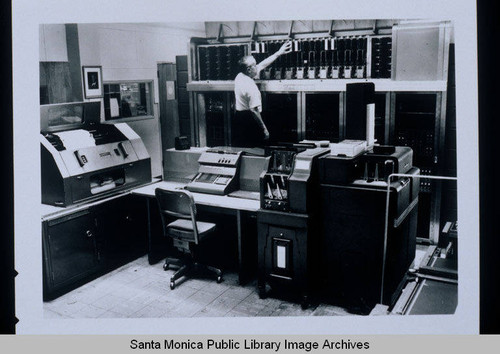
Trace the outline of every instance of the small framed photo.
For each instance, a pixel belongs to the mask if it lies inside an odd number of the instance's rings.
[[[99,98],[103,97],[102,72],[102,66],[83,66],[82,69],[83,73],[84,95],[86,99],[91,98]]]

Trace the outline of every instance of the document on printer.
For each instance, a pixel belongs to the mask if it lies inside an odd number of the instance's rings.
[[[55,133],[53,134],[59,136],[65,148],[70,151],[75,150],[82,148],[96,146],[95,141],[93,137],[90,132],[82,129],[76,129],[78,130],[73,130]]]

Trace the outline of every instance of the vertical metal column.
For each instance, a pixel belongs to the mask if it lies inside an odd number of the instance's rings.
[[[198,126],[198,145],[196,146],[204,147],[207,145],[206,126],[206,121],[205,102],[205,98],[203,93],[196,93],[196,102],[195,107],[197,107],[197,114],[196,116],[198,120],[197,124]]]
[[[224,95],[225,95],[224,100],[225,98],[224,107],[224,118],[223,116],[224,121],[223,125],[224,129],[224,145],[227,146],[231,146],[232,141],[231,140],[231,115],[232,117],[231,110],[232,112],[231,105],[231,98],[232,92],[225,92]]]
[[[191,140],[191,146],[199,146],[199,140],[198,136],[199,132],[198,129],[197,108],[196,93],[192,92],[188,92],[189,96],[189,104],[190,118]]]
[[[396,129],[395,125],[396,103],[396,92],[391,91],[389,95],[390,108],[389,113],[389,126],[388,131],[389,129],[389,134],[387,143],[390,144],[395,145],[395,129]]]
[[[407,174],[394,173],[389,175],[387,181],[386,196],[385,213],[384,236],[383,252],[382,261],[381,283],[381,287],[380,302],[383,302],[384,287],[387,250],[388,233],[389,225],[389,213],[390,191],[391,181],[393,177],[402,177],[413,178],[417,179],[422,178],[438,180],[448,180],[457,181],[457,177],[439,176],[424,176],[420,175],[418,176]],[[432,225],[432,218],[431,223]]]
[[[444,144],[446,124],[446,92],[438,92],[436,95],[435,131],[434,146],[434,161],[436,168],[436,174],[441,175],[443,172],[442,162],[444,162]],[[442,187],[442,181],[436,181],[432,192],[431,215],[431,223],[429,231],[429,238],[432,244],[437,244],[439,240],[440,224],[440,218]]]
[[[302,91],[297,93],[297,135],[298,141],[304,140],[306,137],[306,93]]]
[[[391,113],[392,109],[391,102],[392,102],[391,98],[392,94],[387,92],[385,94],[385,107],[384,128],[384,144],[389,144],[390,135],[391,119]]]
[[[345,106],[346,102],[345,97],[346,96],[345,91],[343,91],[339,93],[339,135],[340,141],[344,139],[345,137],[345,132],[346,118],[345,113],[346,111]]]

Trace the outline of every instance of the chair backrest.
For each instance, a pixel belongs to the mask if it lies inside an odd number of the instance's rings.
[[[165,232],[166,224],[165,215],[176,217],[175,218],[189,219],[193,222],[194,242],[198,245],[198,231],[196,221],[196,208],[192,194],[186,190],[167,190],[159,188],[155,188],[155,194],[158,204],[162,221],[163,229]]]

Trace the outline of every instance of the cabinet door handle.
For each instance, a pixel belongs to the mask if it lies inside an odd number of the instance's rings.
[[[93,236],[93,234],[91,230],[87,230],[86,232],[86,236],[89,237],[89,238]]]

